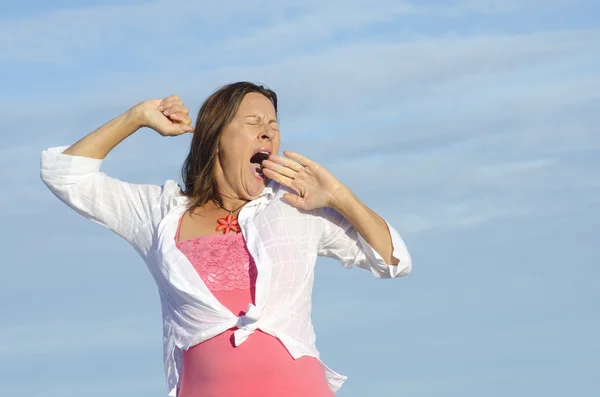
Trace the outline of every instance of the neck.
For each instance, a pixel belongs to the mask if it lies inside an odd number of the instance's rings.
[[[220,195],[221,205],[222,208],[228,211],[230,211],[234,212],[244,205],[249,200],[245,200],[237,198]]]
[[[229,211],[236,212],[236,210],[249,201],[238,197],[237,196],[225,177],[219,161],[217,161],[216,164],[215,175],[215,179],[217,187],[217,194],[220,200],[220,207]],[[218,204],[216,207],[218,208]]]

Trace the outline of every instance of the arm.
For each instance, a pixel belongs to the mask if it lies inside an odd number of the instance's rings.
[[[332,207],[320,208],[318,214],[318,255],[332,258],[338,260],[347,268],[351,268],[355,266],[368,270],[378,278],[391,278],[404,276],[410,273],[412,269],[412,259],[403,240],[400,235],[392,226],[361,203],[354,203],[349,206],[357,206],[345,211],[349,217],[354,218],[355,227],[343,214]],[[375,226],[375,230],[370,229]]]
[[[283,195],[284,200],[293,206],[303,210],[318,210],[316,233],[318,234],[318,255],[335,258],[348,268],[356,266],[370,270],[377,277],[396,277],[408,274],[412,268],[411,257],[402,239],[396,230],[359,200],[351,191],[321,165],[293,152],[287,151],[283,153],[287,158],[271,155],[268,160],[263,160],[263,172],[266,176],[291,189],[298,194],[288,193]]]
[[[332,203],[331,207],[338,211],[378,254],[382,257],[386,264],[397,266],[399,262],[399,258],[392,256],[393,248],[391,235],[385,220],[359,200],[351,190],[346,188],[341,194],[337,195],[336,200]]]
[[[170,96],[163,101],[157,100],[144,101],[99,128],[83,138],[68,148],[63,153],[68,155],[99,159],[104,159],[110,151],[125,139],[142,127],[147,126],[156,130],[163,135],[179,135],[185,132],[190,132],[194,129],[188,125],[192,120],[187,116],[188,111],[179,100],[177,96]],[[165,111],[169,110],[172,116],[168,118],[161,114],[160,106],[165,107]]]
[[[151,219],[151,213],[162,192],[161,186],[131,184],[109,177],[100,171],[102,160],[115,146],[143,126],[150,126],[162,135],[178,135],[190,130],[187,113],[183,114],[186,110],[180,102],[170,97],[161,103],[169,110],[179,109],[179,117],[185,124],[169,120],[158,109],[161,104],[160,100],[145,101],[99,128],[68,148],[60,147],[48,149],[42,153],[41,166],[41,178],[51,191],[63,202],[85,217],[108,228],[127,240],[139,249],[144,248],[134,242],[138,229]]]

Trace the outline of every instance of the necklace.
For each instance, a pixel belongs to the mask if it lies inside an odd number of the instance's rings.
[[[246,203],[242,204],[241,206],[234,210],[228,210],[222,206],[216,201],[213,202],[220,208],[228,212],[228,214],[226,217],[222,217],[217,220],[218,224],[216,231],[223,231],[223,235],[231,231],[236,233],[240,233],[241,231],[240,227],[238,223],[237,217],[233,217],[232,213],[235,212],[244,206]]]

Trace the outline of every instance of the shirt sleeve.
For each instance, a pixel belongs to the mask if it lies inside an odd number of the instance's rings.
[[[162,189],[160,186],[127,183],[108,176],[100,171],[102,160],[64,154],[65,147],[51,148],[43,151],[41,157],[41,178],[51,191],[63,202],[85,217],[111,230],[132,244],[139,251],[143,249],[135,238],[139,229],[150,222],[153,208],[159,201]]]
[[[392,278],[407,275],[412,269],[412,260],[406,246],[399,233],[386,221],[391,238],[393,247],[392,256],[400,261],[397,265],[388,265],[381,256],[354,228],[347,219],[343,217],[340,213],[332,208],[322,208],[321,213],[321,236],[318,248],[318,255],[328,257],[339,260],[347,269],[356,266],[371,271],[377,278]]]

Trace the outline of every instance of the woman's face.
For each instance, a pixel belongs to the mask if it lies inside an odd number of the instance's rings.
[[[249,93],[244,97],[236,114],[230,124],[224,129],[219,142],[215,173],[221,196],[251,200],[258,198],[263,191],[268,181],[260,172],[261,155],[254,156],[259,152],[278,154],[280,143],[279,130],[274,106],[268,98],[258,93]]]

